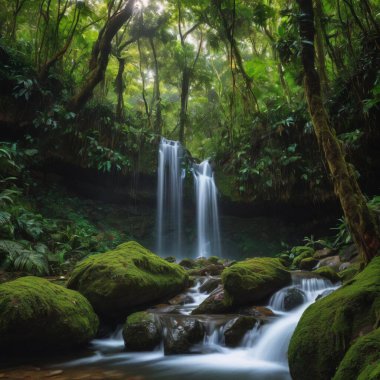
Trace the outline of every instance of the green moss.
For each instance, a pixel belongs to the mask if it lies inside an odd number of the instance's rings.
[[[142,312],[137,312],[132,314],[127,318],[127,322],[129,325],[140,324],[141,322],[148,321],[153,321],[154,319],[154,317],[152,313],[149,313],[145,311],[140,311]]]
[[[194,260],[186,258],[182,260],[181,260],[179,264],[181,266],[187,269],[190,269],[194,267],[195,265],[195,264]]]
[[[380,328],[379,328],[357,339],[347,352],[344,357],[333,379],[334,380],[360,380],[379,379],[380,371]]]
[[[94,337],[98,327],[98,319],[90,304],[81,294],[37,277],[25,277],[0,285],[0,350],[15,351],[26,349],[46,349],[53,350],[81,345]]]
[[[212,256],[208,258],[208,262],[211,264],[218,264],[219,262],[219,257],[215,256]]]
[[[315,380],[323,380],[332,378],[338,365],[354,340],[359,336],[379,326],[380,304],[380,257],[375,257],[368,266],[351,281],[333,293],[311,305],[304,313],[292,337],[289,347],[288,356],[291,375],[294,380],[303,380],[309,378]]]
[[[380,360],[378,357],[377,361],[372,364],[370,364],[366,367],[363,370],[360,374],[357,380],[379,380],[380,378]]]
[[[178,265],[166,261],[135,242],[131,241],[118,246],[115,250],[100,254],[94,255],[77,264],[67,285],[69,288],[76,289],[88,298],[97,313],[104,318],[113,319],[122,319],[132,310],[177,294],[187,286],[188,276],[185,270]]]
[[[312,257],[314,253],[314,249],[310,247],[304,246],[297,246],[299,247],[294,247],[291,251],[291,253],[295,256],[296,256],[293,261],[293,266],[298,268],[300,264],[301,261],[307,258]]]
[[[225,269],[222,274],[222,282],[224,286],[226,302],[232,305],[243,305],[262,301],[284,286],[288,285],[291,281],[291,275],[281,263],[279,259],[271,258],[256,258],[239,262],[230,267]]]
[[[323,266],[325,267],[321,267],[314,271],[314,272],[327,279],[334,283],[338,282],[340,279],[339,275],[334,271],[334,269],[328,266]]]
[[[346,269],[338,273],[339,276],[342,282],[345,283],[351,280],[354,276],[360,272],[361,263],[357,263],[350,266]]]

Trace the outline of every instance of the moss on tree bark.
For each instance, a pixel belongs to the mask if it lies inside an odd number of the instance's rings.
[[[305,91],[309,109],[318,142],[325,155],[334,186],[335,192],[339,198],[344,214],[354,240],[366,264],[375,256],[379,254],[380,244],[380,237],[379,228],[374,216],[369,209],[359,186],[352,166],[346,161],[343,147],[334,132],[322,100],[320,80],[315,65],[314,36],[315,36],[313,6],[312,0],[297,0],[301,11],[299,18],[300,32],[302,43],[302,63],[304,68],[305,82]]]

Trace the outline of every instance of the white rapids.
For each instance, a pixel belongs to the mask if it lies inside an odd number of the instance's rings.
[[[128,374],[132,373],[142,375],[144,379],[165,380],[174,380],[180,377],[184,379],[209,380],[225,380],[233,378],[237,380],[291,380],[287,360],[287,349],[292,335],[300,318],[307,307],[315,301],[317,297],[335,290],[339,286],[334,286],[330,281],[318,278],[300,278],[296,275],[291,286],[282,289],[273,295],[267,307],[273,310],[277,317],[271,322],[261,327],[257,325],[245,335],[239,347],[235,349],[227,348],[224,344],[223,326],[209,315],[207,331],[201,344],[201,350],[194,354],[165,356],[162,347],[157,347],[156,351],[143,353],[133,353],[123,352],[124,345],[120,330],[108,339],[95,340],[92,344],[93,354],[88,357],[64,363],[63,366],[94,366],[99,365],[110,368],[124,368]],[[188,314],[208,296],[199,292],[200,282],[188,291],[194,301],[181,307],[180,314]],[[301,291],[303,302],[296,308],[286,312],[284,302],[285,296],[290,288],[295,288]]]

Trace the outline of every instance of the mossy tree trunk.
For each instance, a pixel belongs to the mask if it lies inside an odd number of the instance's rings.
[[[332,129],[327,112],[322,100],[320,80],[315,65],[314,36],[315,36],[313,6],[312,0],[297,0],[300,7],[301,13],[299,17],[300,35],[302,42],[302,63],[304,68],[305,82],[305,91],[309,109],[318,142],[324,153],[332,179],[335,191],[339,199],[347,222],[356,245],[366,264],[375,256],[379,254],[380,248],[380,236],[379,227],[374,216],[369,209],[357,182],[354,171],[352,166],[346,162],[343,147]]]
[[[99,33],[98,38],[93,47],[90,59],[89,68],[89,72],[82,86],[77,93],[69,100],[68,109],[77,113],[82,108],[91,97],[95,88],[104,78],[108,63],[111,50],[111,41],[122,27],[132,16],[134,7],[135,0],[128,0],[124,7],[121,8],[121,2],[119,2],[119,7],[112,15],[110,9],[108,13],[109,16],[104,26]]]
[[[323,6],[321,0],[315,0],[315,11],[316,19],[315,17],[316,32],[315,39],[316,43],[317,61],[317,66],[321,81],[321,86],[323,95],[327,95],[329,88],[329,83],[326,66],[325,57],[325,52],[323,40],[323,33],[322,29],[323,17]]]

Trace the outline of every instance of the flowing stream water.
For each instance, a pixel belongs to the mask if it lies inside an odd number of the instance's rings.
[[[330,281],[318,278],[303,278],[299,276],[294,276],[292,285],[282,289],[273,295],[269,302],[268,306],[277,316],[262,326],[257,325],[244,336],[239,347],[234,349],[228,348],[224,345],[224,328],[237,315],[209,315],[197,316],[206,327],[203,342],[196,346],[193,354],[165,356],[162,344],[154,352],[138,353],[123,352],[124,344],[120,329],[107,339],[93,340],[92,345],[93,353],[89,356],[64,363],[64,367],[91,366],[97,366],[122,369],[129,375],[140,375],[145,379],[173,380],[178,378],[189,379],[242,379],[269,380],[290,380],[290,376],[287,361],[287,350],[290,339],[298,322],[306,308],[315,301],[317,297],[327,294],[337,288]],[[193,300],[184,305],[178,306],[177,312],[186,316],[206,298],[208,294],[203,294],[199,292],[200,282],[187,292]],[[286,299],[289,289],[297,289],[302,296],[302,303],[298,306],[287,312]]]

